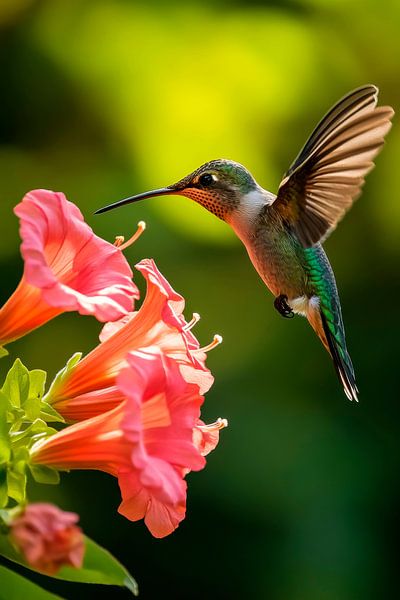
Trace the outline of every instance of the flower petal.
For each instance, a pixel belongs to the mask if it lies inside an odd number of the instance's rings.
[[[177,505],[170,505],[162,503],[152,498],[144,520],[147,527],[154,537],[159,538],[165,537],[174,531],[185,517],[186,511],[186,501]]]
[[[83,314],[92,314],[101,321],[113,321],[132,309],[132,299],[138,297],[138,291],[132,280],[132,271],[120,250],[108,242],[96,236],[85,222],[78,208],[66,199],[64,194],[45,190],[34,190],[26,195],[20,204],[15,207],[14,212],[20,219],[20,230],[22,241],[21,250],[25,263],[24,273],[28,283],[41,289],[43,298],[49,305],[69,311],[76,310]]]
[[[118,509],[118,512],[133,522],[144,518],[147,527],[154,537],[159,538],[165,537],[174,531],[185,517],[186,509],[186,494],[183,501],[175,505],[162,502],[151,496],[145,489],[141,488],[138,481],[135,482],[135,477],[130,474],[124,474],[119,476],[119,481],[121,493],[123,499]],[[186,483],[183,481],[185,488],[186,492]]]

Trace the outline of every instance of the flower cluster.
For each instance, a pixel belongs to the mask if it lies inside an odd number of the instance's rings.
[[[119,512],[132,521],[143,519],[154,537],[162,537],[172,532],[185,517],[187,485],[186,474],[205,467],[205,456],[218,445],[219,431],[228,424],[222,418],[210,425],[203,424],[200,413],[204,394],[213,383],[213,378],[205,363],[207,352],[221,341],[219,336],[202,349],[191,330],[200,317],[196,313],[188,323],[183,314],[185,302],[158,270],[153,260],[143,260],[135,266],[147,283],[146,297],[138,310],[133,307],[139,293],[122,250],[139,236],[144,227],[141,222],[136,234],[125,245],[120,237],[112,244],[96,236],[85,222],[79,210],[60,193],[37,189],[27,194],[14,211],[20,219],[24,273],[16,290],[0,311],[0,346],[5,346],[65,311],[77,311],[84,315],[93,315],[104,324],[98,345],[86,356],[75,355],[45,392],[43,379],[16,364],[1,393],[8,397],[8,415],[12,415],[6,458],[10,464],[18,462],[18,470],[9,471],[10,484],[8,495],[23,507],[11,526],[10,538],[32,567],[53,574],[63,564],[80,566],[83,556],[82,536],[76,524],[77,516],[47,504],[25,505],[26,478],[20,465],[25,464],[39,482],[57,471],[76,469],[98,469],[117,478],[122,497]],[[13,399],[10,382],[16,379],[16,374],[29,383],[26,399]],[[48,420],[71,423],[58,431],[47,425]],[[35,409],[30,394],[35,395]]]
[[[184,477],[189,470],[201,470],[205,465],[204,455],[214,448],[218,441],[218,430],[224,425],[222,421],[207,427],[200,420],[200,409],[203,399],[196,384],[186,382],[175,360],[165,355],[156,347],[128,353],[125,358],[126,366],[122,368],[117,378],[116,387],[123,399],[116,407],[106,412],[72,425],[43,441],[38,441],[31,449],[32,464],[42,464],[59,469],[99,469],[117,477],[122,496],[119,512],[131,520],[145,519],[146,524],[155,537],[162,537],[172,532],[185,515],[186,487]],[[211,431],[216,434],[212,442],[206,446],[202,441]]]

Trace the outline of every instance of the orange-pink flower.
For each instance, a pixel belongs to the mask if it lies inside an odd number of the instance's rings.
[[[122,498],[119,513],[134,521],[144,518],[146,525],[154,536],[162,537],[172,532],[185,516],[186,496],[186,484],[184,477],[188,472],[202,469],[205,465],[204,455],[217,444],[219,437],[207,435],[207,428],[199,419],[203,398],[199,393],[197,385],[185,381],[175,360],[154,349],[127,354],[126,365],[118,375],[117,385],[124,399],[117,407],[110,411],[72,425],[41,442],[37,442],[31,450],[31,462],[61,469],[98,469],[118,477]],[[220,420],[211,427],[209,433],[224,426],[227,422]]]
[[[95,416],[113,408],[124,398],[116,382],[117,375],[127,363],[127,354],[140,348],[156,346],[165,354],[173,358],[179,365],[183,376],[190,383],[196,383],[200,389],[200,393],[205,393],[213,383],[213,377],[205,365],[206,353],[200,348],[197,340],[190,329],[198,319],[196,315],[189,324],[183,317],[184,301],[183,297],[176,293],[157,268],[153,260],[147,259],[140,262],[136,267],[147,279],[147,291],[145,299],[139,311],[128,315],[113,323],[106,323],[100,337],[101,343],[87,355],[56,385],[49,391],[46,400],[69,421],[77,421]]]
[[[24,272],[18,287],[8,301],[0,310],[0,346],[17,339],[65,311],[77,311],[81,314],[92,315],[103,322],[116,320],[132,310],[133,299],[138,297],[138,291],[132,280],[132,272],[120,249],[97,236],[85,222],[79,209],[65,198],[64,194],[45,190],[35,190],[28,193],[14,209],[15,214],[20,218],[21,252],[24,259]]]
[[[53,575],[63,566],[81,567],[84,555],[84,541],[82,531],[76,524],[79,519],[78,514],[63,511],[54,505],[47,503],[32,503],[25,508],[24,512],[12,520],[10,524],[10,538],[31,567],[49,575]]]

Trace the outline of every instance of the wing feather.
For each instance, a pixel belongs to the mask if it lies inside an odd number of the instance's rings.
[[[384,138],[391,126],[391,119],[394,113],[392,107],[376,107],[378,90],[374,85],[368,85],[357,89],[346,96],[335,105],[319,123],[281,182],[276,200],[273,205],[291,225],[302,244],[307,248],[327,237],[359,195],[366,175],[374,166],[374,160],[384,142]]]

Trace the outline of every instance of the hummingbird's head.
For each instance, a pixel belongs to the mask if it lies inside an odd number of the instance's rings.
[[[226,220],[229,215],[239,207],[243,196],[258,188],[258,185],[248,170],[240,164],[233,161],[222,159],[218,159],[206,163],[170,187],[177,194],[185,196],[197,202],[221,219]]]
[[[244,198],[250,193],[261,189],[247,169],[237,162],[223,159],[218,159],[206,163],[176,183],[166,187],[147,192],[122,200],[98,210],[97,214],[129,203],[156,196],[167,195],[182,195],[194,200],[221,219],[228,220],[230,215],[239,209]]]

